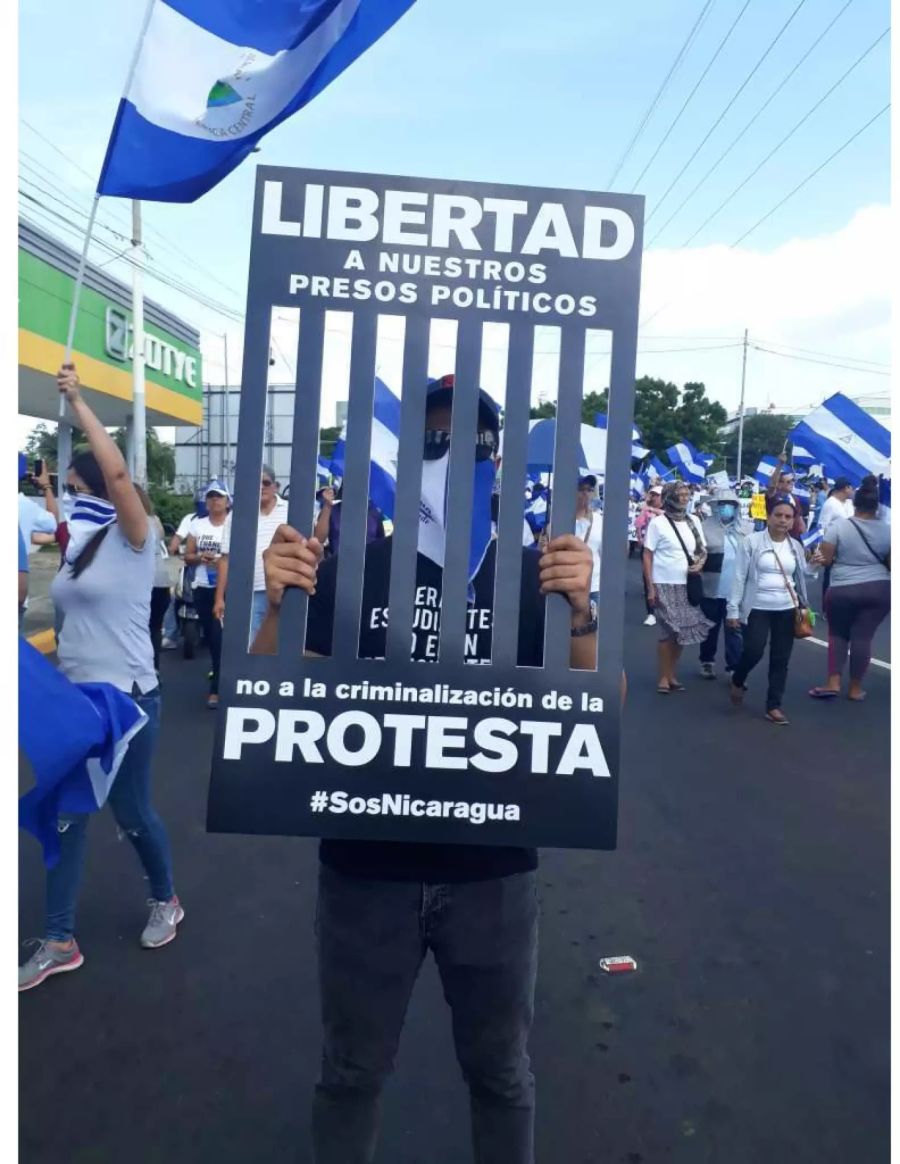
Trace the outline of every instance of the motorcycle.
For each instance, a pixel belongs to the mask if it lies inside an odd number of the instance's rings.
[[[193,602],[193,584],[194,567],[182,564],[175,590],[176,608],[176,617],[182,641],[183,656],[185,660],[193,659],[202,637],[199,617]]]

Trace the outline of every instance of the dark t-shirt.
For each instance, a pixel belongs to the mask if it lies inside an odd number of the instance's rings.
[[[320,861],[344,874],[381,879],[437,883],[485,880],[537,868],[537,850],[518,847],[391,842],[321,840]],[[383,658],[385,654],[392,538],[370,542],[366,549],[359,655],[366,658]],[[527,548],[523,550],[520,604],[518,660],[520,666],[541,666],[543,656],[544,600],[539,591],[537,551]],[[437,660],[439,614],[443,570],[429,559],[418,554],[414,620],[415,660]],[[473,584],[476,599],[469,607],[465,656],[475,661],[490,660],[491,652],[496,542],[492,542]],[[331,653],[337,557],[324,560],[319,567],[315,594],[309,601],[306,649],[325,656]]]

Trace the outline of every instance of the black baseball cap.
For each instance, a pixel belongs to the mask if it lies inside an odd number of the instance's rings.
[[[597,484],[597,478],[593,475],[589,474],[584,476],[579,477],[578,486],[579,489],[586,486],[592,489],[596,488]]]
[[[452,406],[453,394],[455,387],[455,374],[448,374],[429,381],[426,392],[427,403],[443,403]],[[484,389],[479,389],[479,426],[499,435],[499,407]]]

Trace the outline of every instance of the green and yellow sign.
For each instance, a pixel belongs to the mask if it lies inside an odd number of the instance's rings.
[[[46,257],[23,245],[20,227],[19,268],[19,327],[20,411],[35,415],[46,414],[45,393],[40,381],[28,372],[53,376],[62,362],[74,285],[73,275],[67,268],[72,253],[48,237]],[[133,335],[127,288],[95,269],[83,285],[76,324],[73,355],[84,389],[121,402],[131,402]],[[145,305],[145,373],[148,422],[158,424],[202,424],[202,368],[197,333],[149,301]],[[159,323],[168,317],[172,320],[172,331]],[[56,263],[54,250],[60,251],[63,261]],[[42,237],[28,227],[28,236]],[[105,294],[97,288],[107,286],[111,293]],[[121,411],[121,404],[108,415]]]

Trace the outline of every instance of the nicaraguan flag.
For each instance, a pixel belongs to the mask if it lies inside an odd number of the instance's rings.
[[[631,453],[632,459],[643,459],[651,452],[641,444],[642,438],[638,428],[633,425],[632,434],[632,448]],[[595,427],[606,430],[608,423],[608,414],[598,412],[595,416]]]
[[[882,476],[879,481],[879,497],[880,509],[879,516],[890,524],[891,518],[891,480],[890,476]]]
[[[689,441],[681,441],[667,449],[667,455],[686,480],[696,483],[705,483],[707,469],[715,458],[714,454],[700,453]]]
[[[821,527],[818,527],[801,536],[801,542],[805,549],[809,550],[815,547],[823,538],[823,531]]]
[[[828,477],[846,476],[857,486],[867,474],[881,475],[890,473],[891,439],[890,431],[858,405],[842,393],[836,393],[801,421],[791,432],[791,439],[823,463]]]
[[[815,462],[816,458],[813,454],[803,447],[794,444],[792,448],[791,458],[794,465],[798,467],[805,467],[810,466]]]
[[[371,442],[371,455],[369,489],[370,500],[389,519],[393,521],[396,491],[397,466],[399,453],[400,401],[384,382],[376,377],[375,384]],[[333,451],[330,468],[333,476],[343,478],[346,441],[346,422]]]
[[[779,466],[775,457],[763,457],[753,475],[756,481],[764,486],[768,486],[772,475]]]
[[[649,462],[644,471],[650,480],[658,478],[664,480],[674,472],[675,470],[667,466],[658,458],[654,455]]]
[[[317,463],[317,480],[326,484],[331,480],[332,474],[332,468],[330,463],[326,461],[320,456]]]
[[[19,639],[19,744],[32,765],[36,786],[20,798],[19,825],[40,840],[47,868],[56,864],[59,858],[58,814],[96,812],[104,805],[132,738],[147,723],[147,716],[133,700],[108,683],[73,684],[25,640]]]
[[[529,526],[535,534],[540,533],[546,526],[548,518],[548,503],[546,494],[542,493],[528,504],[525,509],[525,519]]]
[[[311,101],[381,37],[412,5],[414,0],[160,0],[155,0],[149,11],[128,90],[119,104],[98,186],[99,194],[168,202],[192,202],[208,191],[239,165],[267,132]]]

